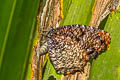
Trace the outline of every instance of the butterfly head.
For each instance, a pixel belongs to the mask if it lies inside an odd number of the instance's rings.
[[[54,28],[52,27],[50,27],[49,31],[46,36],[48,38],[50,38],[53,34],[54,33],[56,32]]]

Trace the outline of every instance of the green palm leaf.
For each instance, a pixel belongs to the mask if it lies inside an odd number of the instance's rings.
[[[1,0],[0,3],[0,80],[24,80],[27,74],[27,67],[29,63],[29,59],[31,51],[33,39],[33,34],[35,30],[35,24],[37,12],[39,5],[39,0],[34,0],[36,1],[30,0]]]

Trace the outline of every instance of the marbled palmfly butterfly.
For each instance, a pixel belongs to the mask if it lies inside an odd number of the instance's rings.
[[[54,29],[51,28],[47,35],[47,39],[49,55],[54,67],[58,73],[68,74],[69,73],[73,73],[77,71],[83,71],[84,66],[85,66],[87,61],[92,58],[94,58],[102,51],[107,48],[110,42],[110,35],[109,33],[104,31],[97,28],[92,27],[83,25],[66,25],[68,26],[64,26]]]

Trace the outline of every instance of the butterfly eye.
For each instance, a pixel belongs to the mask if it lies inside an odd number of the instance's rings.
[[[54,28],[52,27],[50,27],[49,32],[48,32],[46,37],[50,38],[53,34],[54,33],[56,32]]]

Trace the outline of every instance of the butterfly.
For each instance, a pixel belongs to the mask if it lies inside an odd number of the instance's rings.
[[[51,28],[50,29],[46,37],[47,38],[48,48],[49,56],[52,63],[54,67],[58,74],[59,73],[63,73],[64,75],[72,73],[76,73],[74,72],[78,71],[82,72],[87,62],[88,61],[93,58],[97,58],[96,57],[101,51],[105,50],[109,46],[110,40],[110,35],[109,33],[104,31],[97,28],[84,25],[66,25],[68,26],[63,26],[55,29]]]

